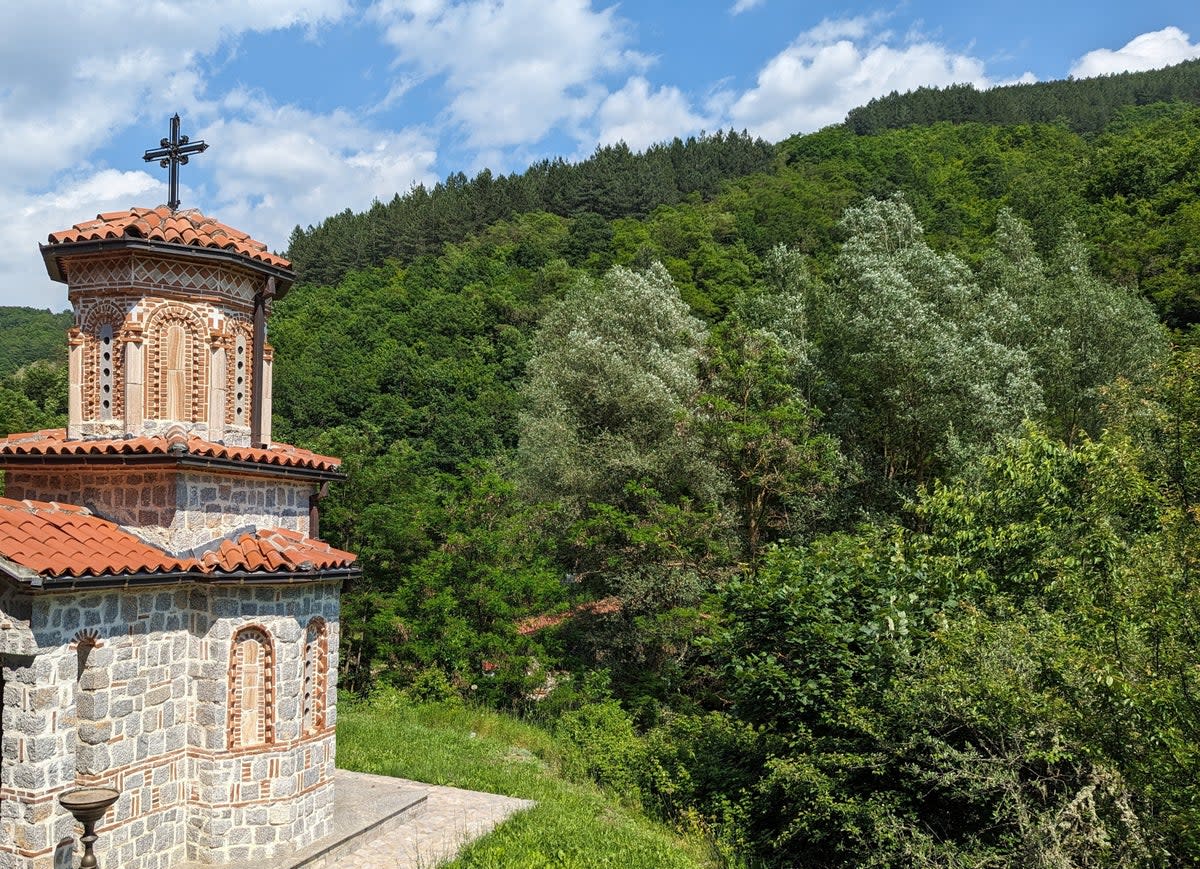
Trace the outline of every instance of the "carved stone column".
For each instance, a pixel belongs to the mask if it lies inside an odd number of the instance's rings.
[[[225,424],[227,389],[226,385],[228,352],[229,344],[226,333],[222,330],[213,330],[210,334],[210,353],[207,421],[208,425],[208,438],[213,441],[222,440],[224,436]]]
[[[82,433],[83,407],[83,360],[85,339],[81,330],[77,327],[72,327],[68,332],[69,361],[68,359],[69,377],[68,406],[68,438],[80,438]]]
[[[121,339],[124,343],[124,427],[126,432],[136,436],[141,434],[144,422],[145,404],[144,337],[142,324],[128,324],[122,331]]]

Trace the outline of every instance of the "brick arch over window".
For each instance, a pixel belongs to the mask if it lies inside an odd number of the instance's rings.
[[[328,631],[326,621],[320,617],[315,617],[309,621],[305,635],[305,644],[303,654],[302,700],[302,732],[305,736],[325,730],[328,698]]]
[[[227,345],[225,421],[227,425],[249,426],[251,409],[253,328],[250,319],[235,314],[227,319],[227,331],[230,336]]]
[[[92,307],[84,317],[81,331],[84,339],[83,356],[83,418],[105,420],[123,417],[123,389],[124,379],[123,350],[119,338],[125,319],[125,313],[109,301]]]
[[[274,647],[270,635],[265,628],[256,625],[241,628],[234,635],[230,652],[228,680],[228,712],[227,729],[228,747],[232,749],[273,743],[275,739],[275,662]]]
[[[204,421],[207,417],[207,373],[204,323],[192,310],[179,305],[170,304],[159,308],[151,317],[146,328],[147,342],[145,381],[147,393],[146,417],[150,419],[170,419],[185,422]]]

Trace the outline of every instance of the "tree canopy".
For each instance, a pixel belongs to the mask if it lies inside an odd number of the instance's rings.
[[[579,746],[589,774],[666,820],[707,838],[728,866],[1176,866],[1200,861],[1194,766],[1200,743],[1195,695],[1200,441],[1199,125],[1194,62],[1160,72],[985,91],[960,87],[885,98],[829,129],[770,145],[733,132],[668,143],[638,154],[616,144],[577,164],[548,160],[517,176],[460,175],[294,233],[289,253],[303,277],[274,311],[276,437],[344,457],[348,478],[324,502],[322,533],[360,556],[363,580],[343,591],[342,689],[358,695],[390,683],[414,698],[463,696],[542,721]],[[12,431],[61,421],[67,387],[61,359],[27,359],[15,350],[0,385],[0,418]],[[16,311],[8,335],[46,320]]]

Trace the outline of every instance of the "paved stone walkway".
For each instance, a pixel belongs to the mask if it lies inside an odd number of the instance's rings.
[[[464,845],[486,833],[513,814],[536,805],[533,801],[338,769],[334,774],[335,788],[333,834],[297,852],[288,852],[254,863],[254,869],[430,869],[453,858]],[[177,869],[245,869],[245,864],[209,864],[185,863]]]
[[[338,869],[430,869],[453,858],[464,845],[485,834],[514,813],[535,806],[533,801],[442,786],[417,785],[428,789],[427,800],[423,811],[391,830],[367,842],[355,850],[340,857],[333,865]]]

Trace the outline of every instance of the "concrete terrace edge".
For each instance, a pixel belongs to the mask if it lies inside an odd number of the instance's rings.
[[[334,866],[339,859],[367,843],[425,812],[428,796],[428,788],[409,780],[337,769],[334,775],[334,833],[297,852],[281,854],[269,859],[256,862],[256,869],[319,869]],[[245,864],[215,864],[188,862],[177,869],[231,869]]]

